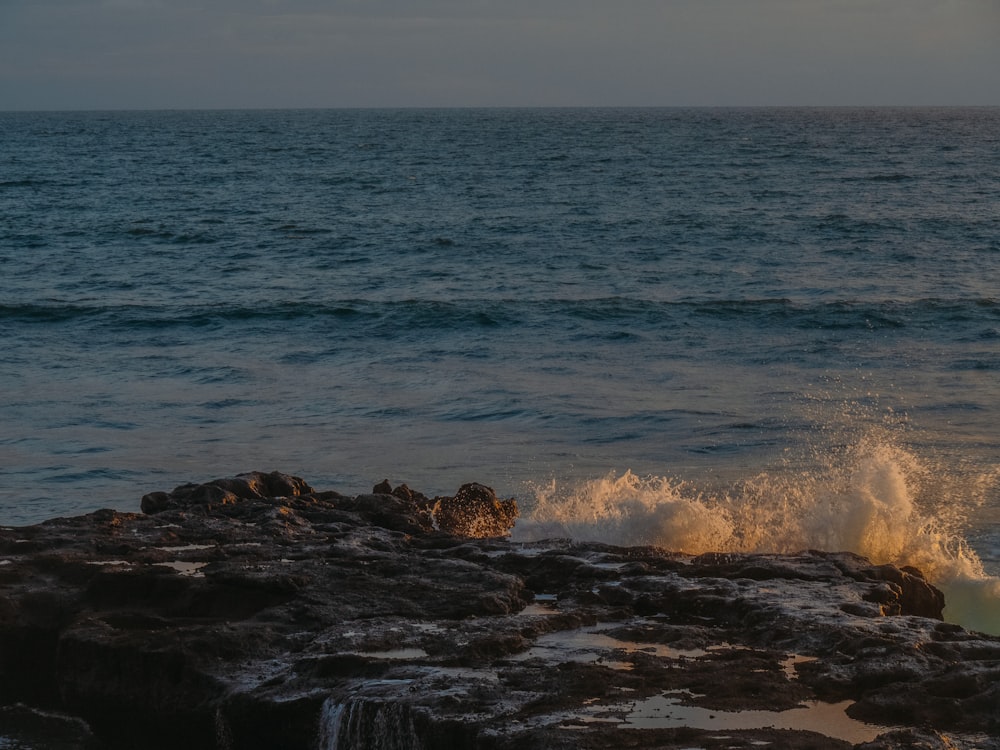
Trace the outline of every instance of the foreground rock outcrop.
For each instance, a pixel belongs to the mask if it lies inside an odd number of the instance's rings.
[[[0,738],[59,731],[53,747],[341,750],[345,748],[465,748],[483,750],[574,748],[1000,748],[1000,640],[942,622],[943,596],[915,570],[878,566],[854,555],[810,552],[787,556],[714,554],[691,557],[653,548],[622,548],[563,540],[518,545],[505,538],[517,516],[516,502],[500,500],[484,485],[466,485],[452,498],[432,498],[384,482],[359,497],[315,491],[304,480],[286,475],[256,473],[144,496],[141,515],[109,511],[0,531]]]

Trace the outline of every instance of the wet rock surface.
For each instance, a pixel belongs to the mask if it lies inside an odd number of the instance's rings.
[[[516,502],[500,500],[483,484],[466,485],[452,498],[433,498],[384,482],[359,497],[316,491],[301,479],[276,473],[254,473],[144,496],[139,514],[106,511],[0,532],[0,737],[32,746],[15,731],[47,720],[61,732],[61,746],[99,748],[463,748],[490,750],[537,748],[1000,748],[1000,640],[941,622],[942,596],[914,570],[875,565],[855,555],[807,552],[796,555],[682,555],[655,548],[623,548],[562,540],[522,544],[504,538],[516,519]]]

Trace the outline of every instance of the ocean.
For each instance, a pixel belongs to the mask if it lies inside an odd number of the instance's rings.
[[[278,470],[302,476],[315,487],[357,495],[385,478],[434,496],[476,480],[520,501],[516,539],[558,535],[689,551],[850,549],[880,562],[917,565],[946,590],[948,619],[1000,634],[1000,108],[662,109],[653,108],[0,113],[0,524],[20,525],[109,507],[136,512],[143,493],[252,470]]]

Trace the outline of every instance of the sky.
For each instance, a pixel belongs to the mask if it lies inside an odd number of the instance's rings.
[[[502,106],[1000,105],[1000,0],[0,0],[0,110]]]

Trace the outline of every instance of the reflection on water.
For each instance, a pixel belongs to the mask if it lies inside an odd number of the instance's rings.
[[[531,659],[566,660],[582,663],[598,663],[614,669],[632,669],[632,664],[612,659],[615,653],[629,653],[641,651],[653,656],[671,659],[694,658],[705,655],[708,651],[700,649],[678,649],[662,644],[622,640],[600,631],[614,626],[608,623],[600,623],[570,632],[562,631],[546,634],[539,637],[532,648],[511,657],[511,661],[523,661]]]
[[[363,656],[367,658],[383,660],[404,660],[423,659],[428,658],[428,654],[424,649],[418,648],[400,648],[380,651],[352,651],[344,652],[349,654]]]
[[[810,731],[855,744],[872,740],[888,728],[860,722],[848,717],[844,711],[853,703],[849,701],[834,704],[808,700],[803,706],[783,711],[765,711],[757,710],[730,712],[681,704],[675,690],[665,694],[628,704],[620,724],[621,728],[656,729],[685,727],[709,730],[749,730],[765,728]]]
[[[835,704],[809,700],[796,708],[783,711],[748,710],[732,712],[682,704],[683,696],[700,697],[679,689],[643,699],[608,705],[595,700],[586,702],[584,708],[565,716],[571,723],[565,727],[572,730],[574,724],[613,723],[624,729],[661,729],[685,727],[710,730],[749,730],[766,728],[811,731],[855,744],[872,740],[887,728],[856,721],[844,713],[852,703],[848,701]],[[540,636],[533,647],[511,658],[514,662],[532,659],[567,660],[584,663],[596,663],[615,669],[633,669],[632,663],[613,659],[616,654],[640,652],[667,659],[696,659],[717,651],[742,647],[726,643],[710,646],[704,649],[680,649],[663,644],[621,640],[601,631],[609,627],[608,623],[599,624],[571,632],[556,632]],[[782,670],[789,680],[796,679],[796,665],[814,660],[807,656],[792,654],[781,661]]]

